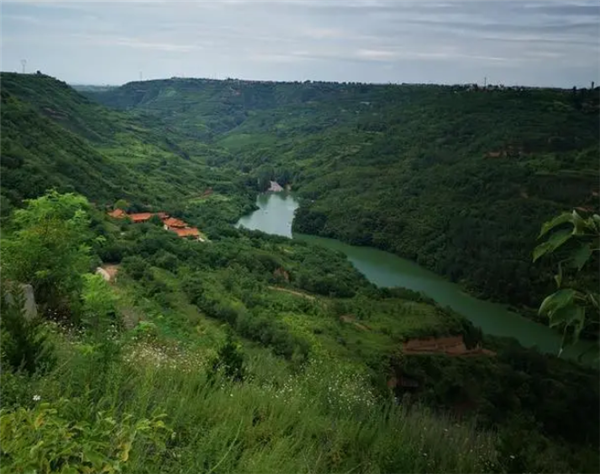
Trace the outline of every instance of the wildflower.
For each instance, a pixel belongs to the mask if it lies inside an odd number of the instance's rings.
[[[36,394],[36,395],[33,396],[33,401],[36,402],[40,401],[41,400],[41,396]]]

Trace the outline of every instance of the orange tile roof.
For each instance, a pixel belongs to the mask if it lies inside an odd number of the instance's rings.
[[[163,222],[169,227],[178,228],[183,228],[187,227],[187,224],[183,221],[172,217],[167,219]]]
[[[119,209],[116,209],[108,213],[109,216],[114,218],[121,219],[122,219],[128,216],[127,215],[123,210]]]
[[[154,214],[150,213],[146,212],[147,213],[140,213],[130,214],[129,216],[132,220],[135,223],[144,222],[149,220],[153,215]]]
[[[170,229],[174,232],[180,237],[199,237],[200,234],[198,229],[196,228],[187,228],[183,229],[176,228],[172,229]]]

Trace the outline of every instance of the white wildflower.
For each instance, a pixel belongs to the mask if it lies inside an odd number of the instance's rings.
[[[36,394],[36,395],[33,396],[33,401],[36,402],[40,401],[41,400],[41,396]]]

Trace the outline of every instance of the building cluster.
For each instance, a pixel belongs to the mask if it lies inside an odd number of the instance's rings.
[[[142,223],[147,222],[154,216],[156,216],[162,220],[164,229],[175,233],[182,238],[191,238],[203,242],[205,241],[205,239],[197,228],[189,226],[187,223],[181,220],[170,216],[163,212],[152,213],[148,212],[140,213],[132,213],[130,214],[120,209],[116,209],[108,213],[109,216],[116,219],[129,219],[134,223]]]

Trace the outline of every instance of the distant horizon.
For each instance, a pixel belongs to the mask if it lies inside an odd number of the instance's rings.
[[[140,79],[130,81],[118,84],[104,83],[92,83],[70,82],[58,77],[40,71],[40,73],[66,83],[70,86],[109,87],[121,87],[131,83],[174,80],[174,79],[189,80],[226,81],[231,80],[245,82],[287,83],[288,84],[309,82],[314,83],[345,84],[358,84],[383,86],[388,85],[398,85],[442,86],[444,87],[476,85],[480,87],[484,87],[483,83],[474,82],[456,83],[426,82],[368,82],[345,80],[347,81],[319,80],[308,79],[306,80],[286,80],[264,79],[253,79],[229,77],[224,78],[202,77],[187,77],[176,76],[156,78]],[[488,87],[502,86],[506,88],[519,87],[541,89],[553,89],[570,90],[573,86],[569,87],[541,85],[521,84],[505,84],[491,82],[488,77],[487,84]],[[600,87],[600,81],[595,81],[589,81],[588,85],[574,86],[579,89],[590,89],[593,82],[595,88]],[[23,74],[22,72],[0,70],[1,73]],[[26,72],[25,74],[32,75],[36,75],[37,72]]]
[[[565,88],[588,87],[591,81],[600,82],[600,6],[596,0],[447,0],[443,2],[418,0],[263,0],[152,1],[94,2],[86,0],[23,0],[2,2],[2,71],[41,71],[72,84],[94,84],[116,86],[135,81],[175,77],[224,79],[228,77],[243,77],[247,80],[350,82],[377,84],[482,84],[485,76],[490,83],[510,86]]]

